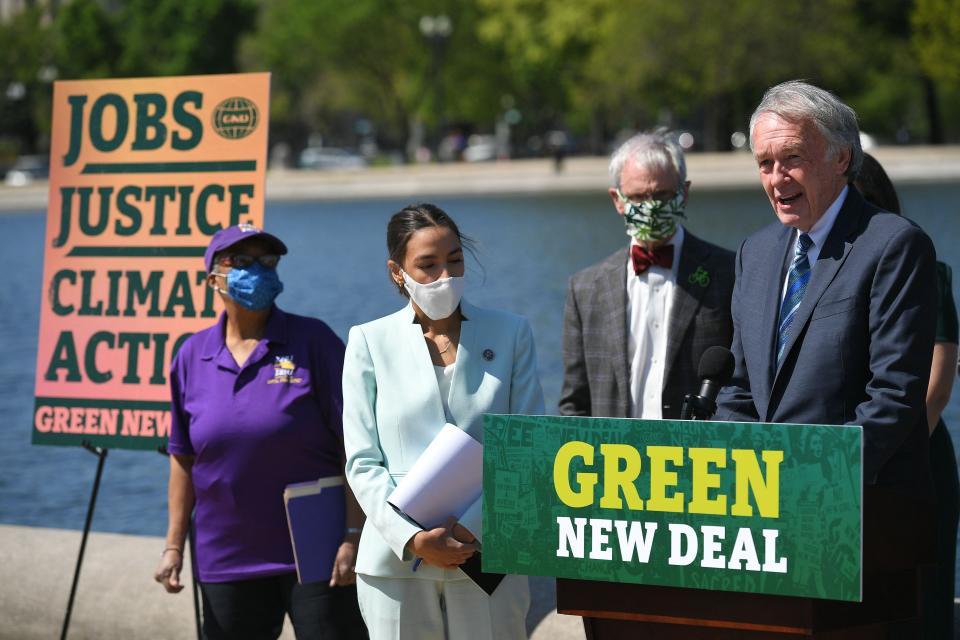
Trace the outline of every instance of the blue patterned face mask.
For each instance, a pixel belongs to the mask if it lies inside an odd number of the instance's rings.
[[[262,266],[259,262],[255,262],[244,268],[235,267],[225,275],[228,287],[225,293],[221,288],[216,290],[226,294],[243,307],[252,311],[260,311],[268,308],[283,290],[283,284],[280,280],[276,270]],[[224,276],[224,274],[213,272],[214,275]]]
[[[617,194],[624,206],[624,219],[627,235],[639,241],[655,241],[668,239],[676,232],[677,218],[684,218],[684,194],[681,190],[670,200],[645,200],[638,203],[632,202],[618,190]]]

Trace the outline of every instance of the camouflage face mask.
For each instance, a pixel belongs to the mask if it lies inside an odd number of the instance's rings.
[[[655,200],[647,200],[637,203],[631,202],[618,189],[617,194],[624,206],[624,219],[627,235],[639,241],[655,241],[668,239],[676,232],[677,218],[685,218],[684,209],[684,194],[680,191],[670,200],[663,201]]]

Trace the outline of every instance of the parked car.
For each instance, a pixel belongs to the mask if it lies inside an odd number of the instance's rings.
[[[303,168],[325,170],[347,170],[365,168],[368,162],[363,157],[340,148],[328,147],[308,147],[302,151],[299,157],[299,166]]]
[[[463,152],[463,160],[467,162],[479,162],[488,161],[496,159],[496,138],[492,135],[478,134],[474,134],[468,137],[467,145]]]
[[[18,158],[11,169],[6,173],[5,182],[8,186],[23,186],[31,183],[37,180],[46,180],[49,176],[49,161],[46,156],[38,155],[25,155]]]

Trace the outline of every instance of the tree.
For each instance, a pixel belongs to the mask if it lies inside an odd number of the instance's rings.
[[[116,70],[125,76],[156,76],[225,73],[235,72],[238,68],[237,51],[240,38],[254,27],[256,10],[253,0],[127,0],[119,11],[117,24],[121,25],[118,39],[120,44]]]
[[[106,12],[98,0],[75,0],[62,6],[55,19],[53,29],[54,52],[59,79],[68,79],[106,78],[116,74],[116,61],[120,47],[117,35],[117,26],[111,15]]]
[[[45,71],[53,62],[50,50],[50,30],[46,25],[43,8],[33,6],[21,11],[5,23],[0,23],[0,60],[4,61],[0,68],[0,147],[6,146],[7,150],[0,149],[0,155],[7,156],[38,151],[44,147],[44,142],[40,137],[49,134],[49,118],[51,97],[49,79],[45,77]]]
[[[477,0],[482,11],[477,31],[481,40],[494,48],[502,65],[504,78],[503,90],[514,97],[517,107],[524,116],[522,130],[531,135],[539,135],[552,128],[565,126],[579,131],[590,130],[597,122],[596,105],[589,100],[597,86],[597,79],[588,66],[591,54],[609,32],[609,25],[619,4],[611,0],[579,0],[575,2],[558,2],[554,0]],[[602,146],[602,134],[595,130],[591,146],[598,152]]]
[[[320,3],[305,3],[294,0],[277,0],[263,7],[256,33],[244,45],[245,68],[270,70],[273,74],[272,116],[281,133],[292,145],[303,144],[306,132],[318,132],[329,140],[352,140],[351,123],[361,116],[377,123],[379,138],[391,148],[403,147],[408,140],[412,120],[420,120],[437,126],[440,120],[455,121],[461,118],[492,120],[497,108],[496,80],[500,78],[491,56],[475,36],[476,9],[472,4],[447,0],[440,2],[425,0],[330,0]],[[449,15],[453,26],[445,51],[438,81],[447,98],[443,115],[434,113],[429,45],[418,29],[423,15]]]
[[[940,93],[953,102],[953,110],[955,114],[960,97],[960,12],[960,3],[956,0],[918,0],[911,16],[912,33],[910,38],[922,73],[927,109],[931,125],[930,143],[943,143],[947,137],[942,123],[946,122],[955,125],[955,119],[942,117],[940,101]]]
[[[960,90],[960,2],[956,0],[917,0],[911,18],[912,30],[911,39],[919,60],[921,69],[931,78],[946,88],[953,90]]]
[[[763,0],[733,0],[723,3],[704,3],[693,0],[624,0],[603,23],[604,33],[592,55],[588,72],[596,83],[579,102],[598,101],[601,109],[619,121],[613,127],[644,128],[657,124],[694,129],[706,149],[728,148],[730,132],[746,129],[746,121],[766,87],[788,79],[805,78],[829,88],[847,88],[855,79],[859,60],[854,45],[857,24],[850,0],[827,0],[816,3],[788,3],[777,6],[775,11]]]

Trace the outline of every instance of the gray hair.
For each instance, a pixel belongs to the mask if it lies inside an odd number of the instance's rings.
[[[680,187],[686,182],[686,168],[684,155],[682,149],[665,128],[657,129],[636,134],[623,143],[612,156],[609,167],[609,173],[614,187],[619,189],[621,185],[621,175],[627,160],[633,160],[639,167],[665,169],[672,169],[678,177]]]
[[[794,80],[782,83],[767,90],[750,119],[750,145],[753,150],[753,133],[756,122],[762,113],[772,113],[791,122],[812,121],[828,142],[827,156],[834,156],[845,147],[851,151],[851,157],[845,174],[849,183],[854,180],[863,162],[863,152],[861,147],[859,130],[855,111],[830,92],[802,81]]]

